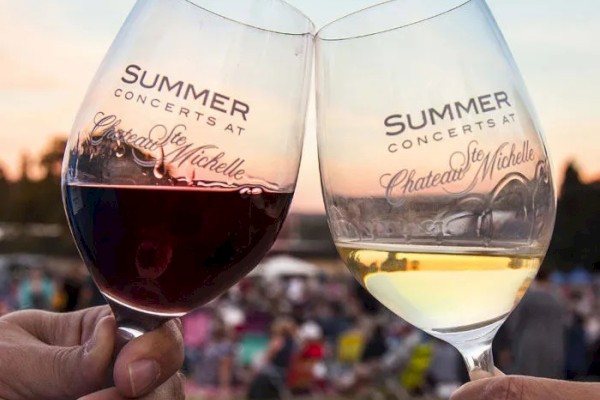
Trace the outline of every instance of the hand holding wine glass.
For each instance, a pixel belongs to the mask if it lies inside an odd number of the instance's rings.
[[[600,387],[599,383],[565,381],[533,377],[521,376],[505,376],[471,382],[468,383],[452,395],[451,400],[564,400],[568,399],[589,400],[597,400]]]
[[[383,304],[410,323],[455,346],[462,354],[470,372],[482,370],[494,373],[490,344],[498,329],[523,296],[542,262],[552,234],[556,201],[547,152],[527,94],[517,68],[484,0],[399,0],[386,2],[340,19],[323,28],[317,35],[317,81],[320,169],[329,225],[340,255],[358,281]]]
[[[297,178],[304,132],[304,121],[312,55],[312,23],[298,11],[281,0],[253,0],[242,3],[232,0],[139,0],[135,6],[101,66],[79,111],[67,146],[63,169],[63,196],[69,224],[79,250],[93,278],[115,314],[120,334],[125,339],[137,337],[214,299],[246,275],[270,249],[288,211]]]
[[[103,390],[115,342],[115,320],[110,314],[110,307],[102,306],[69,313],[53,313],[37,310],[16,311],[0,318],[2,326],[0,346],[3,350],[0,356],[0,398],[10,400],[75,399],[91,393],[89,400],[115,400],[135,397],[150,400],[184,398],[181,378],[176,373],[182,362],[183,351],[181,326],[175,319],[147,335],[129,343],[116,358],[115,387]]]

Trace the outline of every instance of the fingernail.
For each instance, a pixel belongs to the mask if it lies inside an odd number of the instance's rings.
[[[95,330],[94,333],[92,337],[85,343],[84,348],[84,355],[86,355],[92,352],[93,349],[97,342],[97,338]]]
[[[89,353],[93,352],[101,340],[100,338],[103,327],[106,324],[107,320],[114,318],[110,316],[106,316],[99,321],[96,325],[93,332],[91,337],[84,345],[84,355],[88,355]],[[103,341],[106,338],[102,338]]]
[[[174,319],[173,319],[175,323],[180,331],[181,332],[183,332],[183,327],[181,319],[177,318],[176,318]]]
[[[151,386],[157,382],[160,376],[160,366],[156,361],[150,360],[140,360],[129,364],[128,369],[132,392],[134,396],[138,396],[148,390]]]
[[[92,352],[98,341],[98,336],[102,320],[100,320],[95,327],[91,337],[85,344],[84,347],[84,354],[86,355]]]

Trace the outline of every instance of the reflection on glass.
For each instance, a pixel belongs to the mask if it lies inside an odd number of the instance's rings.
[[[456,346],[462,353],[469,369],[493,370],[490,346],[496,331],[523,296],[542,262],[552,233],[555,213],[555,194],[544,141],[517,68],[484,0],[395,0],[360,11],[326,26],[317,34],[317,81],[320,169],[329,224],[340,255],[356,278],[383,304],[413,325]]]
[[[210,301],[237,282],[261,260],[274,241],[288,211],[296,183],[301,153],[313,41],[311,21],[281,0],[223,1],[138,0],[102,64],[78,113],[66,151],[63,169],[63,196],[68,219],[79,250],[94,279],[115,313],[123,336],[137,336],[170,318],[179,316]]]

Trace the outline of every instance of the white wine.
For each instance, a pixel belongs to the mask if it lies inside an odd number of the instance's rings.
[[[431,246],[408,248],[404,245],[400,248],[397,244],[348,242],[336,242],[338,252],[351,271],[373,296],[389,309],[410,323],[432,334],[462,332],[477,329],[503,320],[522,298],[536,274],[542,259],[541,254],[516,254],[497,249],[475,248],[455,248],[447,249]]]

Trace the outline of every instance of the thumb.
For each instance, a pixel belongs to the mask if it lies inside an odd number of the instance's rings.
[[[40,370],[35,373],[29,372],[30,376],[36,376],[36,387],[44,389],[43,398],[77,398],[90,392],[98,390],[105,386],[109,368],[113,355],[115,339],[116,323],[113,316],[106,316],[98,321],[91,336],[83,345],[67,347],[51,346],[44,345],[37,363]]]
[[[506,376],[502,377],[487,378],[468,383],[461,388],[451,396],[451,400],[566,400],[577,399],[586,400],[596,399],[600,390],[600,384],[596,383],[588,383],[572,382],[548,379],[519,376]]]

